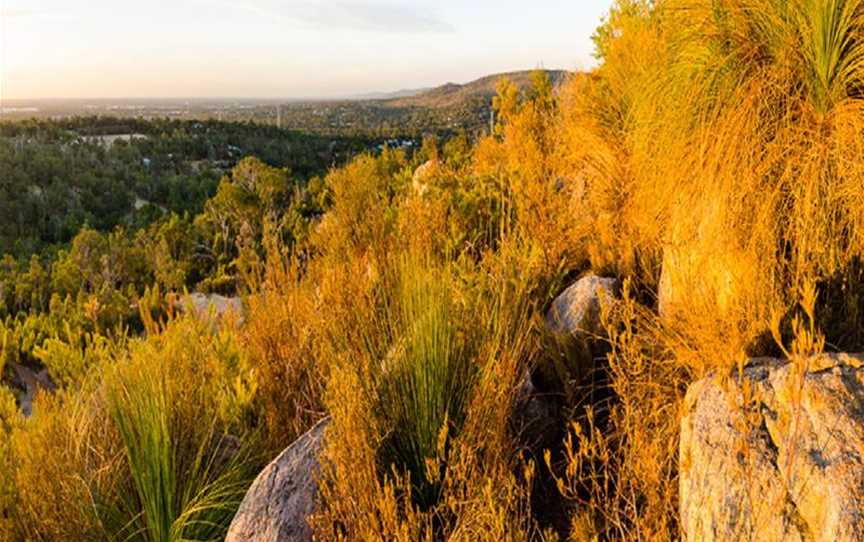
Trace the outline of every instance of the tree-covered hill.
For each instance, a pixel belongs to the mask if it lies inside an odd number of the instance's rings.
[[[492,101],[497,92],[497,85],[503,80],[508,80],[523,93],[531,86],[531,71],[521,71],[487,76],[465,84],[448,83],[435,88],[413,92],[408,96],[369,100],[349,100],[291,103],[282,107],[281,116],[283,125],[317,133],[334,134],[363,134],[389,137],[396,136],[409,136],[416,137],[428,132],[444,134],[465,130],[471,133],[488,132],[492,110]],[[569,72],[558,70],[545,70],[553,86],[559,86],[569,77]]]
[[[509,79],[523,92],[531,87],[530,70],[490,75],[463,84],[449,83],[433,88],[384,93],[330,100],[231,99],[89,100],[12,101],[17,110],[6,110],[2,119],[22,121],[32,117],[46,119],[67,118],[97,114],[104,117],[118,119],[120,124],[129,123],[127,117],[132,116],[161,124],[166,119],[173,121],[220,121],[267,126],[276,126],[305,133],[327,136],[377,138],[420,137],[428,132],[443,136],[464,130],[473,134],[488,131],[491,111],[491,102],[502,79]],[[561,85],[572,73],[560,70],[545,70],[554,86]],[[110,132],[110,121],[102,127]]]
[[[497,93],[497,86],[501,80],[506,79],[515,85],[522,91],[529,89],[532,83],[531,77],[534,71],[518,71],[491,75],[483,77],[465,84],[449,83],[408,96],[385,100],[386,104],[395,107],[425,107],[435,109],[443,109],[457,107],[480,100],[490,103]],[[556,87],[563,83],[570,73],[562,70],[545,70],[552,84]]]

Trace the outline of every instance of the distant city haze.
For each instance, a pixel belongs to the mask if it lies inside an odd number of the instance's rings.
[[[611,5],[613,0],[532,1],[510,0],[442,0],[438,1],[352,0],[0,0],[0,99],[181,97],[330,98],[435,86],[448,82],[466,82],[487,74],[540,67],[575,70],[593,67],[593,47],[590,37]]]

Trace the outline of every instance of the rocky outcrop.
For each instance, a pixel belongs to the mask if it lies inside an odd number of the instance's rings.
[[[233,520],[225,542],[279,542],[312,541],[312,533],[306,518],[314,512],[317,496],[319,465],[318,458],[329,419],[324,419],[289,447],[260,473],[248,491]]]
[[[741,374],[724,379],[713,376],[697,382],[688,390],[681,427],[680,450],[680,509],[682,534],[685,540],[832,541],[864,540],[864,358],[860,355],[826,354],[795,362],[772,359],[753,359]]]

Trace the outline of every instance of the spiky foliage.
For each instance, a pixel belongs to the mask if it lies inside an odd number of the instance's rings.
[[[688,384],[711,369],[727,370],[752,355],[784,353],[779,346],[797,336],[793,316],[806,286],[819,292],[814,314],[830,348],[859,349],[864,342],[859,330],[862,242],[862,99],[864,3],[856,0],[664,0],[652,2],[621,0],[598,37],[604,62],[588,80],[567,90],[562,98],[561,172],[579,171],[585,187],[582,205],[593,218],[587,246],[595,266],[610,265],[634,281],[630,313],[610,320],[612,387],[615,405],[606,434],[595,431],[573,448],[598,452],[587,463],[601,483],[579,524],[615,530],[614,536],[663,539],[675,535],[677,407]],[[652,292],[658,296],[661,316],[639,304],[652,304]],[[600,506],[606,490],[613,504]]]
[[[218,540],[222,537],[247,488],[251,474],[244,462],[244,453],[229,436],[219,433],[213,420],[199,421],[197,429],[178,427],[178,419],[170,406],[181,398],[171,393],[164,374],[158,367],[140,366],[129,370],[109,387],[108,401],[110,412],[122,440],[134,491],[123,500],[117,509],[107,511],[113,522],[125,512],[130,519],[127,524],[114,525],[115,535],[123,539],[158,542]]]
[[[392,276],[378,279],[397,286],[378,289],[366,278],[352,296],[367,288],[387,297],[376,302],[362,293],[364,312],[352,314],[338,344],[353,349],[334,356],[328,380],[328,407],[334,418],[324,456],[323,512],[315,520],[317,534],[323,538],[374,539],[381,537],[407,540],[447,538],[460,540],[524,538],[534,528],[528,512],[526,482],[522,475],[508,423],[516,389],[535,352],[531,298],[513,269],[471,269],[472,290],[466,290],[454,268],[408,259],[393,265]]]
[[[88,343],[95,366],[78,389],[37,396],[32,419],[3,428],[5,440],[0,466],[8,467],[3,476],[12,480],[14,491],[2,501],[10,520],[0,525],[0,535],[15,540],[219,540],[260,463],[251,453],[257,439],[244,428],[248,410],[247,374],[234,334],[229,330],[215,330],[189,316],[158,325],[149,320],[149,336],[123,342],[127,349],[112,351]]]
[[[626,158],[625,169],[588,167],[586,174],[593,176],[590,199],[617,207],[624,243],[618,243],[619,264],[632,269],[632,252],[655,270],[663,258],[671,270],[667,283],[675,292],[670,303],[682,312],[683,326],[705,327],[698,323],[706,312],[723,314],[717,329],[741,349],[763,332],[772,312],[788,310],[795,293],[808,276],[825,282],[861,256],[861,230],[860,138],[862,123],[860,92],[863,47],[858,39],[864,15],[860,1],[669,0],[629,21],[619,22],[625,30],[609,44],[598,85],[615,93],[591,96],[576,109],[607,143],[597,148],[584,150],[582,164],[601,164],[609,144]],[[630,58],[647,54],[648,73]],[[613,182],[620,197],[611,201],[604,196]],[[633,82],[624,85],[618,72],[625,72]]]
[[[434,481],[439,473],[427,473],[427,462],[446,453],[447,440],[453,437],[464,422],[467,399],[472,390],[476,366],[472,365],[470,346],[460,334],[458,310],[452,298],[454,294],[451,273],[447,270],[435,271],[427,262],[401,262],[398,283],[398,297],[391,301],[391,313],[385,316],[393,339],[390,353],[382,362],[376,381],[378,388],[378,411],[385,426],[390,428],[382,450],[382,459],[387,470],[392,463],[410,472],[417,500],[428,507],[438,499],[435,484],[426,483],[431,474]]]

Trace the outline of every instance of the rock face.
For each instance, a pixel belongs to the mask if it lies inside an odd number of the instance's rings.
[[[226,542],[279,542],[312,541],[312,533],[306,519],[315,509],[317,490],[317,478],[319,470],[318,456],[323,442],[323,436],[330,419],[324,419],[289,447],[260,473],[249,490],[240,506],[227,534]]]
[[[740,378],[736,375],[724,382],[712,376],[695,383],[687,392],[680,442],[680,506],[682,534],[685,540],[829,541],[864,540],[864,355],[825,354],[793,363],[774,359],[753,359]]]

